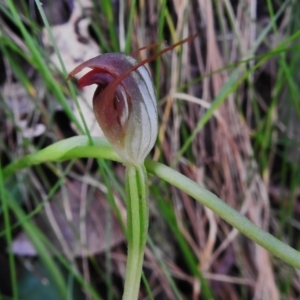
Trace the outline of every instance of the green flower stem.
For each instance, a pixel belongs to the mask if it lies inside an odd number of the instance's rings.
[[[270,234],[263,231],[238,212],[233,209],[215,195],[200,186],[191,180],[167,166],[151,161],[145,161],[145,168],[151,173],[175,186],[185,192],[198,201],[209,208],[245,235],[266,249],[271,253],[296,268],[300,269],[300,253],[286,244],[280,241]],[[59,161],[87,157],[101,158],[119,161],[121,160],[106,140],[98,138],[93,138],[94,145],[90,145],[87,137],[81,136],[68,139],[54,144],[33,154],[31,154],[9,165],[2,170],[5,177],[23,168],[33,166],[31,165],[52,161]]]
[[[138,299],[139,290],[142,272],[142,268],[148,228],[148,199],[147,174],[144,165],[139,166],[126,166],[126,187],[127,209],[127,228],[128,250],[126,269],[124,294],[123,295],[123,300],[133,300]]]

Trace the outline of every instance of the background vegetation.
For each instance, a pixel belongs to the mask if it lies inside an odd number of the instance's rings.
[[[149,63],[157,94],[160,123],[158,142],[151,154],[154,159],[166,163],[213,192],[256,224],[299,250],[300,212],[299,188],[300,174],[300,127],[299,80],[300,2],[291,0],[281,1],[231,0],[165,1],[85,1],[44,1],[42,5],[34,1],[0,1],[0,136],[0,151],[2,168],[22,156],[35,151],[64,138],[85,133],[85,124],[93,135],[101,135],[90,108],[94,87],[78,92],[75,82],[66,83],[67,73],[80,62],[104,52],[130,52],[140,60],[190,35],[200,32],[197,38]],[[124,200],[124,166],[115,163],[87,159],[63,163],[50,163],[24,170],[4,179],[0,171],[0,219],[0,299],[66,299],[103,299],[120,299],[122,295],[126,256],[126,244],[122,231],[126,211]],[[154,177],[150,177],[150,227],[140,299],[300,299],[300,272],[273,257],[191,198]],[[140,47],[161,42],[158,47],[137,52]]]

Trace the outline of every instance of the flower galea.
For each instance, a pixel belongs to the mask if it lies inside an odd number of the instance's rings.
[[[94,84],[97,85],[93,98],[93,108],[96,119],[106,137],[123,160],[124,164],[135,165],[139,165],[143,163],[145,158],[153,147],[157,136],[158,127],[156,97],[151,77],[146,67],[142,64],[137,62],[133,57],[120,53],[107,53],[93,58],[79,65],[70,73],[69,78],[74,76],[85,68],[93,69],[79,79],[79,88]]]

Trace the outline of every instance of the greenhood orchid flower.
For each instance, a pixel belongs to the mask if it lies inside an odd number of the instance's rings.
[[[107,53],[91,59],[79,65],[70,73],[69,78],[75,75],[85,68],[93,69],[79,79],[79,87],[82,88],[89,85],[97,84],[93,99],[93,108],[97,121],[106,137],[123,160],[124,164],[135,165],[139,165],[143,163],[145,158],[153,147],[156,140],[158,129],[156,97],[151,77],[147,69],[143,64],[138,66],[138,62],[130,56],[119,53]]]
[[[126,166],[125,178],[127,213],[127,227],[126,232],[128,243],[128,255],[126,269],[123,300],[137,300],[138,298],[141,275],[149,221],[147,173],[144,164],[144,160],[154,145],[158,131],[157,109],[155,93],[151,77],[144,64],[179,45],[196,37],[195,34],[167,48],[140,62],[130,56],[119,53],[109,53],[97,56],[81,64],[70,73],[69,78],[74,76],[85,68],[92,69],[78,80],[80,88],[93,84],[97,85],[93,98],[93,108],[97,121],[106,137],[120,156]],[[148,46],[153,47],[158,44]]]

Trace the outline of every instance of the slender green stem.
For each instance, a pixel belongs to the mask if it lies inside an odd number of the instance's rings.
[[[26,234],[31,241],[34,247],[39,254],[41,260],[51,275],[53,281],[56,285],[61,297],[60,299],[67,299],[68,292],[66,286],[65,281],[58,266],[54,259],[50,253],[49,248],[45,247],[45,243],[43,240],[43,234],[31,221],[26,219],[26,214],[20,206],[11,196],[6,190],[4,196],[7,200],[10,209],[19,220],[26,220],[22,224],[24,230]]]
[[[209,208],[226,221],[245,235],[266,249],[271,253],[296,268],[300,269],[300,253],[286,244],[280,241],[270,234],[263,231],[238,212],[233,209],[215,195],[197,184],[183,175],[164,165],[151,161],[145,161],[145,168],[151,173],[182,190],[201,203]],[[35,153],[22,158],[14,162],[3,169],[3,173],[4,177],[12,174],[20,169],[44,162],[55,161],[61,161],[65,160],[85,157],[102,158],[109,159],[117,161],[121,161],[120,157],[116,154],[106,140],[98,138],[93,138],[93,146],[89,145],[88,137],[80,136],[61,141]]]
[[[12,288],[12,299],[17,300],[18,298],[17,280],[15,279],[17,278],[16,273],[16,268],[14,256],[11,249],[12,245],[12,238],[11,227],[9,211],[9,207],[7,198],[5,194],[5,188],[3,179],[2,174],[2,167],[0,163],[0,198],[2,201],[2,208],[3,212],[6,237],[6,241],[8,246],[8,252],[10,269],[10,273]]]
[[[280,241],[270,234],[264,231],[251,222],[251,221],[229,206],[215,195],[209,191],[201,187],[195,182],[176,171],[162,164],[151,161],[146,161],[145,165],[148,171],[154,174],[158,177],[175,186],[189,195],[210,209],[242,233],[274,255],[291,265],[299,269],[300,269],[300,252]]]
[[[66,76],[68,74],[64,63],[61,54],[55,41],[55,40],[54,36],[51,30],[51,28],[44,11],[42,7],[42,3],[38,0],[35,0],[36,5],[38,10],[47,30],[51,42],[59,61],[62,70],[64,75]],[[78,101],[76,95],[74,87],[70,81],[69,80],[68,85],[69,89],[74,100],[75,105],[79,113],[80,118],[82,123],[84,127],[84,131],[88,136],[90,139],[90,132]]]
[[[134,15],[136,8],[136,0],[132,0],[134,1],[131,1],[130,8],[129,18],[127,23],[128,25],[126,38],[125,47],[125,53],[129,53],[131,49],[132,41],[132,33],[134,26],[133,28],[134,20]]]
[[[123,300],[134,300],[138,299],[139,290],[141,278],[143,261],[148,229],[148,197],[147,178],[147,174],[144,166],[126,166],[126,187],[127,209],[127,228],[128,252]]]
[[[57,83],[56,79],[52,75],[50,71],[49,66],[43,59],[41,49],[28,31],[22,20],[15,4],[13,0],[7,0],[6,2],[10,10],[11,15],[11,19],[16,25],[20,31],[22,35],[30,53],[34,58],[31,62],[36,69],[40,72],[49,89],[57,99],[64,109],[64,110],[68,116],[80,131],[83,132],[83,129],[80,123],[72,111],[66,99],[63,94],[62,90]]]

